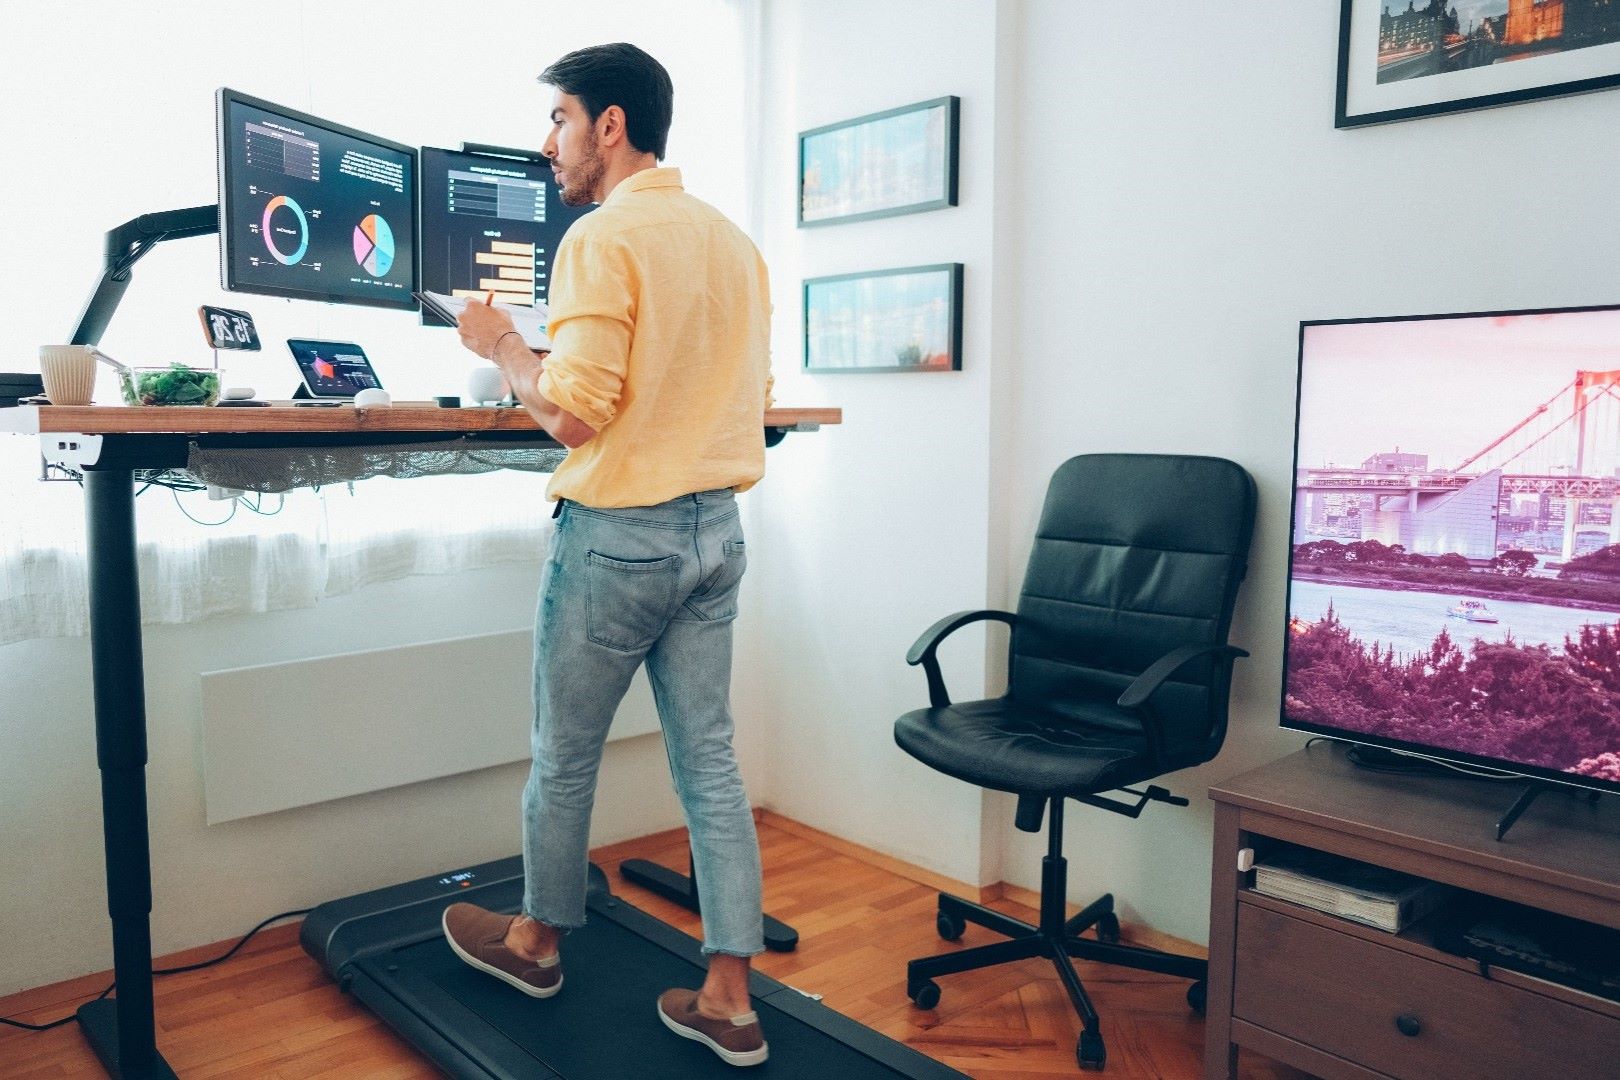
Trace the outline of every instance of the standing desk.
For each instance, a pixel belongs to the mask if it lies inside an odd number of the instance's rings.
[[[139,472],[185,468],[198,451],[235,449],[300,453],[330,449],[375,448],[398,451],[453,442],[470,450],[562,450],[522,408],[446,408],[404,403],[374,409],[286,407],[234,408],[84,406],[23,406],[0,409],[0,433],[38,435],[45,462],[81,473],[85,489],[93,688],[98,766],[101,772],[104,844],[109,910],[113,931],[116,998],[86,1003],[77,1018],[109,1075],[124,1080],[167,1080],[176,1076],[155,1048],[150,931],[151,884],[145,779],[147,748],[134,500]],[[772,409],[765,414],[766,444],[774,447],[789,431],[810,431],[842,421],[840,409]]]

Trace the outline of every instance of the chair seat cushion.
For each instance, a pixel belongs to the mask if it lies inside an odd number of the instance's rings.
[[[1051,796],[1105,791],[1152,774],[1145,757],[1147,741],[1138,733],[1120,730],[1123,711],[1111,701],[1070,702],[1063,716],[1004,697],[912,711],[896,720],[894,736],[901,748],[930,767],[979,786],[1016,793]]]

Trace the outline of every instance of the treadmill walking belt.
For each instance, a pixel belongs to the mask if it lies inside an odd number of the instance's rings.
[[[461,962],[441,936],[438,918],[447,904],[463,899],[496,910],[517,911],[522,892],[521,859],[511,859],[322,905],[305,921],[303,944],[343,985],[453,1077],[557,1080],[737,1080],[739,1073],[703,1045],[671,1033],[656,1014],[656,998],[665,988],[700,986],[705,968],[700,943],[615,896],[594,866],[588,925],[568,935],[563,943],[564,987],[553,999],[532,999]],[[961,1074],[822,1005],[773,978],[754,973],[751,987],[771,1053],[766,1063],[740,1072],[750,1077],[861,1080],[902,1077],[945,1080]]]

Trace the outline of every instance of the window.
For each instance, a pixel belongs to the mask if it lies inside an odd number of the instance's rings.
[[[274,30],[291,35],[298,48],[261,49],[262,10],[247,4],[211,5],[204,20],[189,8],[35,6],[10,13],[0,51],[0,86],[8,100],[29,102],[7,120],[8,169],[0,170],[0,234],[16,257],[0,260],[0,293],[19,300],[0,323],[0,367],[33,370],[37,345],[65,340],[98,273],[104,232],[142,213],[208,203],[215,198],[213,91],[222,84],[413,145],[457,146],[462,141],[536,145],[545,135],[551,91],[533,80],[547,62],[576,47],[627,38],[661,59],[676,85],[676,110],[667,163],[682,168],[689,188],[742,223],[747,221],[743,22],[752,0],[696,0],[678,5],[608,0],[585,7],[510,5],[488,18],[446,20],[442,3],[390,3],[386,20],[372,6],[302,2],[278,12]],[[515,558],[539,558],[550,518],[541,476],[504,473],[391,481],[291,493],[273,517],[238,508],[232,520],[209,528],[193,522],[224,520],[231,504],[150,487],[137,500],[143,604],[149,622],[313,604],[324,595],[411,573],[447,572]],[[297,381],[283,342],[290,337],[331,337],[362,342],[396,399],[461,392],[469,370],[481,363],[461,349],[453,331],[420,327],[414,314],[223,293],[219,286],[217,242],[202,237],[164,244],[141,262],[101,348],[126,363],[211,362],[195,314],[201,303],[245,309],[253,313],[266,349],[256,354],[220,354],[227,385],[252,385],[264,396],[288,396]],[[29,437],[0,435],[0,642],[85,631],[84,500],[75,483],[39,483],[38,444]],[[355,40],[391,66],[387,77],[345,61]],[[134,55],[186,58],[184,63],[129,64]],[[112,380],[98,384],[98,402],[117,400]],[[74,63],[61,64],[60,42],[74,41]],[[281,500],[267,495],[260,509],[275,511]]]

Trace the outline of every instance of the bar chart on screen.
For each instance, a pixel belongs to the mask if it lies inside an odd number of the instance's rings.
[[[500,154],[426,148],[422,152],[423,289],[462,301],[491,299],[515,307],[537,307],[547,303],[553,260],[566,231],[588,208],[564,205],[545,159],[518,151]],[[444,321],[429,308],[423,318],[437,322]]]

